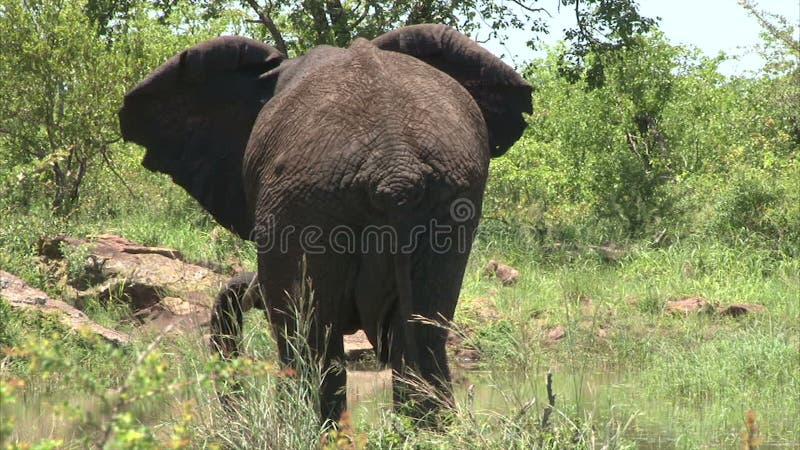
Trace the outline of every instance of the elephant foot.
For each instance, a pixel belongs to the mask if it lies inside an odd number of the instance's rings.
[[[412,377],[395,374],[393,376],[393,399],[396,412],[413,420],[417,426],[429,429],[438,430],[446,428],[452,421],[452,414],[454,403],[451,389],[445,387],[438,383],[432,383],[417,376]]]

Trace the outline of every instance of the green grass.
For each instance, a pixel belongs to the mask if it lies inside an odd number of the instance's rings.
[[[607,417],[614,410],[637,415],[631,436],[659,435],[669,443],[663,448],[734,447],[739,443],[743,417],[750,408],[757,412],[765,443],[776,445],[800,444],[800,420],[794,412],[800,409],[800,274],[797,260],[747,245],[731,246],[699,240],[682,241],[664,249],[633,243],[628,254],[616,263],[605,262],[591,251],[576,251],[571,254],[525,254],[518,249],[489,241],[478,245],[465,281],[464,298],[490,295],[495,299],[505,331],[493,332],[494,323],[477,336],[490,342],[480,345],[492,351],[486,351],[484,365],[495,371],[551,367],[564,374],[609,373],[606,384],[577,379],[567,393],[577,405],[587,405],[599,396],[608,402],[598,418]],[[696,295],[723,306],[733,303],[755,303],[764,305],[769,312],[740,318],[699,315],[684,317],[664,314],[663,309],[667,301]],[[505,288],[480,276],[482,265],[491,258],[503,259],[522,271],[519,284]],[[568,335],[557,343],[549,342],[545,331],[558,324],[565,326]]]
[[[746,411],[754,409],[766,445],[800,446],[800,422],[793,412],[800,409],[800,260],[759,243],[687,236],[661,248],[644,241],[619,242],[627,253],[615,262],[605,261],[588,243],[541,241],[518,230],[511,231],[488,221],[480,232],[466,275],[454,327],[470,331],[466,342],[481,351],[479,372],[457,372],[457,406],[450,426],[442,432],[422,431],[386,406],[355,409],[353,419],[328,442],[357,442],[369,448],[615,448],[733,448],[740,444]],[[59,412],[38,423],[36,433],[4,432],[8,442],[38,442],[44,439],[62,439],[64,448],[79,448],[105,440],[108,448],[210,448],[213,444],[238,448],[315,448],[320,436],[313,409],[300,399],[314,396],[313,374],[299,379],[285,376],[277,367],[274,346],[262,314],[249,314],[245,341],[248,357],[231,366],[213,361],[200,334],[163,338],[148,351],[155,334],[138,332],[127,319],[130,314],[122,304],[89,300],[85,310],[98,322],[134,333],[134,345],[114,350],[95,339],[67,332],[53,319],[0,307],[0,346],[7,350],[0,363],[5,402],[1,430],[12,414],[26,420],[45,410]],[[148,209],[124,201],[111,212],[88,207],[63,220],[35,209],[20,213],[6,211],[0,229],[0,265],[57,297],[61,292],[34,258],[38,238],[62,233],[78,236],[114,232],[143,244],[175,247],[190,259],[222,266],[255,267],[254,247],[216,229],[209,217],[173,188],[166,195],[154,199]],[[698,295],[715,304],[759,303],[769,312],[739,318],[665,315],[663,308],[668,300]],[[213,384],[235,372],[244,383],[247,401],[233,417],[220,407]],[[517,285],[506,287],[482,274],[488,259],[497,259],[518,268],[522,275]],[[543,377],[549,368],[555,372],[556,410],[546,431],[539,426],[546,399]],[[499,319],[486,321],[470,304],[473,297],[491,297]],[[557,324],[566,328],[566,336],[555,343],[547,335]],[[77,398],[89,398],[79,408],[51,407]],[[476,385],[473,399],[466,392],[470,383]],[[11,389],[18,405],[9,408]]]

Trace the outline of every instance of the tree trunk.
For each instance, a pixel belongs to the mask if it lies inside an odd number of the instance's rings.
[[[314,24],[314,29],[316,33],[315,45],[331,44],[328,39],[330,32],[330,25],[327,19],[325,10],[321,1],[317,0],[305,0],[303,4],[306,10],[311,14]]]
[[[267,29],[270,34],[277,49],[284,54],[288,56],[287,47],[282,35],[282,34],[275,24],[271,16],[272,8],[261,8],[256,0],[246,0],[247,3],[258,16],[258,22],[262,23]]]
[[[340,0],[328,0],[326,3],[327,12],[333,28],[335,44],[339,47],[345,47],[350,43],[351,35],[347,20],[347,14]]]

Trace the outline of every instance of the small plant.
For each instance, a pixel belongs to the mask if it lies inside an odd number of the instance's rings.
[[[762,441],[759,428],[756,422],[756,415],[753,410],[749,410],[744,419],[745,429],[742,433],[742,437],[743,441],[742,446],[742,450],[753,450],[758,448]]]
[[[648,289],[645,295],[638,299],[637,304],[639,311],[646,314],[657,314],[661,312],[664,304],[665,303],[657,291],[652,289]]]
[[[83,275],[90,252],[87,245],[79,245],[77,246],[65,245],[61,243],[60,248],[67,266],[67,274],[70,280],[75,280]]]
[[[8,410],[16,403],[16,399],[14,392],[16,388],[20,388],[26,386],[23,380],[17,378],[0,381],[0,447],[6,448],[4,444],[10,437],[14,428],[15,418]]]
[[[351,416],[349,412],[345,411],[342,416],[337,425],[330,430],[321,438],[319,446],[320,450],[356,450],[365,449],[368,438],[366,434],[357,432],[353,425]]]

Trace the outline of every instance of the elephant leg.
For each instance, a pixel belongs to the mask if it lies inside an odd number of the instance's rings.
[[[406,324],[406,330],[413,333],[417,347],[413,349],[393,350],[391,358],[393,373],[393,401],[399,410],[412,417],[425,420],[429,414],[454,405],[450,372],[447,360],[446,347],[447,330],[438,326],[413,323]],[[439,317],[436,315],[428,316],[420,313],[423,317]]]
[[[330,333],[328,342],[325,346],[325,350],[321,388],[320,389],[320,410],[322,420],[338,421],[346,408],[347,404],[346,391],[346,384],[347,378],[345,366],[345,355],[343,343],[343,337],[341,333],[336,334]]]
[[[319,405],[322,420],[338,421],[346,406],[346,372],[343,367],[345,358],[341,325],[342,316],[346,310],[342,305],[347,266],[340,261],[331,261],[323,256],[309,257],[305,271],[301,269],[298,260],[282,255],[277,258],[269,258],[270,267],[299,267],[293,276],[288,271],[278,274],[274,272],[263,279],[262,283],[265,287],[265,295],[268,300],[270,320],[282,365],[293,369],[298,376],[304,376],[322,364]],[[303,272],[310,282],[301,283]],[[314,382],[313,376],[309,381]]]
[[[450,372],[446,354],[447,324],[453,317],[467,261],[470,241],[465,252],[438,253],[424,248],[413,255],[411,275],[411,315],[423,317],[427,320],[412,319],[406,324],[398,323],[403,315],[395,314],[395,328],[411,334],[411,339],[398,340],[397,344],[408,346],[407,342],[413,342],[413,348],[402,348],[402,358],[391,357],[393,370],[396,375],[393,385],[395,403],[408,406],[405,410],[413,417],[423,419],[423,423],[434,423],[435,412],[454,405]]]

